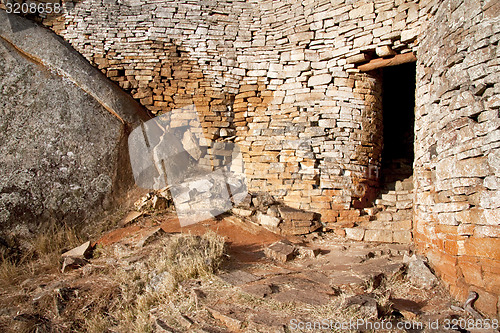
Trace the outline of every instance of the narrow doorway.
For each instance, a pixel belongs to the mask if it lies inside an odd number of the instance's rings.
[[[397,181],[402,181],[412,176],[413,172],[413,167],[414,152],[413,148],[414,136],[414,119],[416,67],[414,62],[400,65],[382,68],[383,82],[382,104],[383,112],[383,141],[381,177],[382,186],[392,184]]]

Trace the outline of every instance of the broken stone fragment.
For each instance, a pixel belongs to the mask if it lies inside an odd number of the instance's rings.
[[[268,247],[264,251],[265,255],[270,258],[282,262],[286,262],[291,260],[295,257],[296,251],[295,247],[288,242],[284,241],[281,241],[274,243]]]
[[[240,332],[243,326],[243,322],[237,319],[228,316],[223,314],[215,309],[207,308],[215,319],[218,320],[224,324],[230,331],[235,332]]]
[[[238,208],[246,209],[250,209],[252,206],[252,199],[251,195],[247,194],[244,199],[243,199],[235,206]]]
[[[87,264],[89,262],[88,261],[81,257],[75,257],[65,256],[67,257],[63,257],[63,262],[61,272],[63,273],[68,269],[75,269],[83,266]]]
[[[238,208],[233,208],[232,211],[235,214],[242,217],[248,217],[252,215],[253,213],[253,211],[248,209]]]
[[[252,202],[254,206],[260,209],[263,208],[267,209],[267,207],[275,203],[274,199],[269,193],[265,192],[259,192],[254,195],[256,196],[252,198]]]
[[[308,81],[308,86],[310,87],[312,86],[325,85],[330,83],[332,79],[332,76],[329,74],[318,74],[320,75],[311,76]]]
[[[89,258],[93,249],[89,240],[81,245],[70,250],[66,252],[61,255],[63,258],[66,257],[72,257]]]
[[[381,57],[387,57],[395,55],[396,53],[390,46],[386,45],[384,46],[376,47],[375,51],[378,56]]]
[[[182,141],[183,148],[187,151],[190,156],[197,161],[201,158],[202,152],[199,145],[196,140],[196,139],[192,133],[188,131],[186,131],[183,136]]]
[[[298,252],[301,257],[314,258],[318,256],[321,252],[322,251],[318,248],[313,248],[301,246],[298,248]]]
[[[163,332],[174,333],[175,331],[175,330],[166,324],[163,320],[156,318],[155,321],[155,332]]]
[[[279,218],[280,215],[278,209],[276,205],[271,205],[267,210],[267,215],[274,217]]]
[[[356,308],[358,314],[359,313],[361,317],[371,319],[378,319],[378,314],[377,303],[375,299],[367,295],[356,295],[346,299],[345,304],[346,307],[352,307]]]
[[[411,257],[405,259],[408,263],[407,275],[411,283],[417,287],[422,288],[431,288],[437,285],[438,281],[435,275],[431,271],[424,261],[415,255]]]
[[[349,64],[356,64],[368,61],[370,59],[368,55],[364,53],[359,53],[361,54],[354,55],[347,58],[346,61]]]
[[[152,208],[155,210],[164,210],[168,208],[168,201],[164,197],[158,196],[154,196],[152,200]]]
[[[171,205],[172,200],[169,189],[164,189],[159,191],[155,191],[148,193],[135,202],[134,205],[137,211],[143,211],[151,209],[157,210],[161,210],[168,209]]]
[[[273,230],[278,227],[281,221],[279,218],[275,217],[259,212],[257,212],[257,220],[259,224],[267,228],[271,228]]]
[[[315,219],[315,213],[312,212],[308,212],[290,207],[286,206],[279,206],[278,209],[282,218],[285,220],[296,221],[311,221]]]

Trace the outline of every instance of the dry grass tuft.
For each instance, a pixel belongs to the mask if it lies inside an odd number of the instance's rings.
[[[116,322],[119,332],[151,332],[154,324],[151,315],[151,310],[160,305],[169,303],[180,282],[187,279],[207,276],[215,272],[220,266],[225,249],[224,239],[213,232],[209,232],[202,236],[178,235],[163,239],[152,247],[148,260],[137,263],[131,267],[119,268],[114,271],[112,278],[120,288],[120,294],[119,301],[114,310],[109,313],[112,318],[111,322]],[[89,332],[94,331],[95,317],[88,321],[86,327]],[[102,251],[101,255],[107,255]]]
[[[21,240],[11,237],[10,242],[16,251],[7,256],[2,253],[0,256],[0,286],[4,287],[13,286],[22,281],[28,276],[32,276],[40,272],[49,270],[56,271],[53,269],[59,267],[60,254],[65,251],[81,244],[81,238],[75,229],[66,225],[60,226],[53,224],[42,227],[40,231],[30,239],[26,237]]]
[[[209,276],[216,271],[221,263],[225,249],[225,240],[211,231],[203,236],[177,235],[163,238],[137,251],[149,255],[137,261],[126,262],[125,258],[118,256],[109,248],[96,249],[96,260],[91,264],[62,278],[60,270],[60,256],[63,252],[81,244],[86,237],[82,237],[83,233],[67,226],[48,226],[34,238],[23,242],[24,251],[17,256],[5,257],[0,252],[0,291],[4,297],[0,299],[1,303],[11,307],[8,300],[8,295],[18,293],[22,289],[24,297],[15,304],[17,316],[0,316],[0,327],[6,327],[8,332],[33,332],[37,331],[72,332],[105,332],[110,329],[121,332],[152,332],[154,327],[153,310],[161,305],[168,304],[180,296],[181,292],[177,290],[179,283],[186,279]]]

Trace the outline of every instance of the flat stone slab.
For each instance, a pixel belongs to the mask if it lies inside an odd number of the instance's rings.
[[[278,301],[286,303],[300,302],[312,305],[323,305],[328,303],[332,298],[328,295],[323,293],[317,292],[306,291],[298,289],[292,289],[281,292],[272,295],[272,298]]]
[[[274,292],[269,284],[252,284],[254,285],[250,285],[242,286],[241,289],[245,292],[261,298],[263,298],[272,294]]]
[[[61,255],[63,258],[66,257],[75,257],[88,258],[90,253],[92,249],[90,241],[87,241],[81,245],[70,250],[66,252]]]
[[[285,206],[279,206],[278,209],[282,218],[286,220],[293,221],[310,221],[314,220],[315,215],[314,213],[296,209],[291,207]]]
[[[259,280],[262,278],[247,272],[241,270],[237,270],[232,272],[226,273],[219,276],[222,280],[232,285],[238,286],[242,285]]]
[[[364,283],[366,281],[357,276],[347,273],[341,272],[340,274],[331,276],[331,285],[339,287],[349,285],[360,285]]]
[[[264,250],[265,255],[270,258],[282,262],[286,262],[293,259],[296,253],[296,248],[292,245],[281,241],[273,244],[268,247]]]
[[[296,302],[296,301],[308,304],[316,305],[320,305],[328,303],[332,296],[336,295],[336,291],[327,284],[319,283],[319,280],[311,280],[299,273],[300,274],[286,275],[282,275],[271,278],[265,280],[265,282],[270,284],[276,288],[271,296],[272,298],[281,302]]]

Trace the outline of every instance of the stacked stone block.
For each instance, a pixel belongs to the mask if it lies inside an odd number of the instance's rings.
[[[345,228],[345,233],[347,238],[359,241],[395,243],[409,244],[412,240],[413,191],[413,177],[409,177],[401,181],[385,184],[384,188],[379,196],[374,202],[374,206],[363,209],[360,213],[360,217]]]
[[[376,193],[377,180],[368,170],[380,164],[381,139],[380,79],[376,73],[359,73],[355,65],[367,60],[416,50],[416,38],[423,19],[431,9],[431,5],[400,1],[313,1],[197,2],[181,1],[176,3],[147,0],[122,3],[107,1],[100,7],[91,1],[83,1],[69,7],[67,15],[43,21],[71,43],[86,57],[156,115],[193,103],[198,107],[207,137],[211,140],[229,139],[241,144],[251,191],[264,190],[276,196],[292,207],[319,212],[325,225],[332,225],[350,213],[350,209],[368,205]]]
[[[373,217],[364,213],[377,194],[378,178],[371,170],[380,166],[382,142],[381,80],[377,72],[363,73],[357,68],[371,59],[388,58],[413,52],[418,59],[415,120],[414,235],[420,251],[427,254],[432,265],[457,296],[463,297],[469,287],[479,290],[478,307],[487,313],[498,313],[499,272],[498,159],[499,144],[498,27],[499,6],[496,1],[381,0],[367,1],[322,0],[182,1],[134,0],[97,2],[86,0],[73,4],[66,3],[65,15],[43,21],[156,115],[192,103],[199,109],[205,133],[209,139],[234,141],[240,145],[245,163],[249,191],[267,191],[290,207],[321,213],[321,222],[328,228],[346,227],[348,223],[370,224]]]
[[[457,1],[443,1],[439,6],[419,46],[417,70],[417,94],[415,119],[415,163],[414,167],[415,187],[415,241],[420,251],[427,254],[430,262],[443,280],[458,298],[465,300],[470,289],[480,294],[476,308],[486,313],[498,313],[500,284],[500,202],[499,189],[500,105],[498,96],[500,92],[499,75],[500,6],[494,1],[467,2]]]

